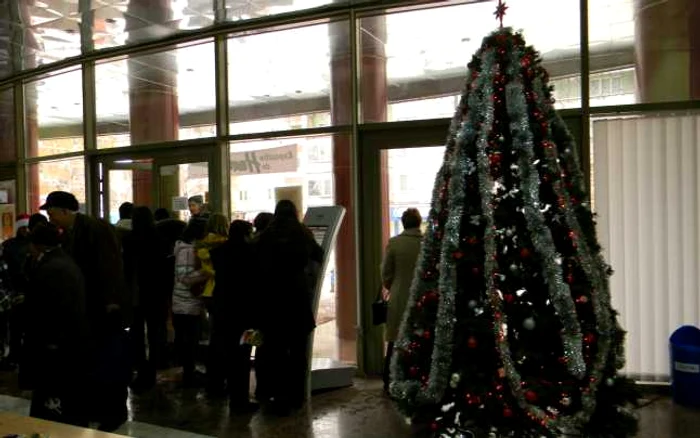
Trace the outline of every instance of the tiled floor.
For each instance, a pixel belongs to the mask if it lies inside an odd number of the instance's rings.
[[[225,401],[209,399],[204,393],[194,390],[183,391],[178,388],[176,375],[165,374],[157,388],[145,395],[131,397],[131,420],[117,432],[125,435],[143,438],[203,438],[212,437],[267,438],[287,437],[300,438],[400,438],[421,436],[419,432],[412,429],[396,411],[389,400],[383,396],[380,382],[373,380],[357,380],[353,387],[315,395],[307,408],[296,415],[288,418],[274,417],[261,413],[251,416],[228,417]],[[700,438],[700,412],[674,406],[668,398],[660,398],[640,410],[641,421],[639,438]],[[0,409],[27,414],[28,409],[27,394],[18,391],[12,374],[0,374],[0,394]]]

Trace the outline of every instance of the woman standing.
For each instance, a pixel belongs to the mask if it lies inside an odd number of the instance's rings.
[[[382,282],[384,287],[390,291],[385,338],[388,344],[384,367],[384,389],[388,392],[389,384],[389,365],[394,345],[408,300],[411,285],[422,242],[422,234],[420,228],[422,220],[419,210],[410,207],[403,214],[401,219],[404,230],[401,234],[390,239],[386,249],[382,267]]]
[[[198,267],[195,251],[195,242],[205,237],[207,231],[203,221],[190,221],[185,230],[182,239],[176,242],[174,251],[175,257],[175,284],[173,292],[173,323],[175,331],[175,344],[183,370],[183,382],[185,386],[191,386],[195,384],[195,368],[196,354],[201,334],[201,321],[203,309],[202,294],[206,283],[211,276]]]
[[[315,327],[315,319],[312,308],[312,293],[314,286],[307,270],[312,263],[322,263],[323,252],[308,229],[299,221],[297,209],[292,202],[283,200],[278,203],[273,221],[260,237],[258,243],[260,270],[261,295],[267,299],[261,325],[265,358],[263,365],[266,393],[271,397],[273,410],[286,414],[290,408],[300,408],[306,398],[306,377],[308,369],[307,352],[309,335]]]

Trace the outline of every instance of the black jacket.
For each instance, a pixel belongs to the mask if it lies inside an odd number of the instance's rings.
[[[131,315],[131,299],[126,288],[121,250],[114,228],[108,222],[78,213],[72,228],[65,232],[65,241],[63,246],[79,267],[85,279],[86,310],[88,318],[93,325],[95,329],[103,328],[107,324],[129,324]],[[107,315],[107,308],[111,305],[118,305],[119,311]]]
[[[85,373],[87,362],[88,340],[88,325],[86,317],[84,280],[79,268],[73,260],[60,247],[44,254],[34,265],[29,278],[29,292],[26,299],[26,323],[25,352],[20,369],[22,382],[42,386],[59,384],[63,381],[68,384],[70,380],[80,378]]]
[[[271,331],[279,335],[286,333],[295,334],[307,333],[315,328],[315,316],[312,308],[313,276],[309,276],[309,266],[323,262],[323,251],[314,239],[311,233],[301,224],[294,220],[273,222],[260,236],[256,246],[259,266],[258,282],[260,298],[266,301],[262,320],[263,332]]]
[[[225,321],[226,330],[240,334],[245,330],[260,327],[259,312],[263,303],[259,302],[257,293],[259,288],[256,284],[256,264],[252,245],[246,242],[235,242],[229,241],[210,251],[212,264],[215,271],[215,288],[213,293],[214,309],[220,317],[219,321]]]

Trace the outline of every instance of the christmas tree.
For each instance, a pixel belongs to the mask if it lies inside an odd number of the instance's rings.
[[[633,383],[617,374],[624,364],[624,333],[611,306],[608,278],[612,271],[602,258],[575,143],[553,106],[552,89],[538,53],[511,29],[502,28],[486,37],[470,63],[466,87],[451,125],[442,169],[437,174],[428,226],[409,301],[393,357],[391,393],[405,415],[429,417],[436,437],[627,437],[635,434],[638,423],[630,406],[637,400]],[[500,16],[506,9],[499,3]]]

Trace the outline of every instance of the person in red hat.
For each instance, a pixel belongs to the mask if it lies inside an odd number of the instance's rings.
[[[1,368],[7,370],[15,369],[21,357],[25,324],[24,300],[27,287],[27,265],[29,257],[29,240],[31,217],[27,214],[19,214],[15,222],[15,237],[7,240],[2,244],[2,259],[4,271],[2,275],[2,287],[4,294],[5,321],[9,324],[9,354],[2,363]],[[8,326],[3,323],[3,335]],[[40,215],[43,219],[46,223],[46,218]]]

